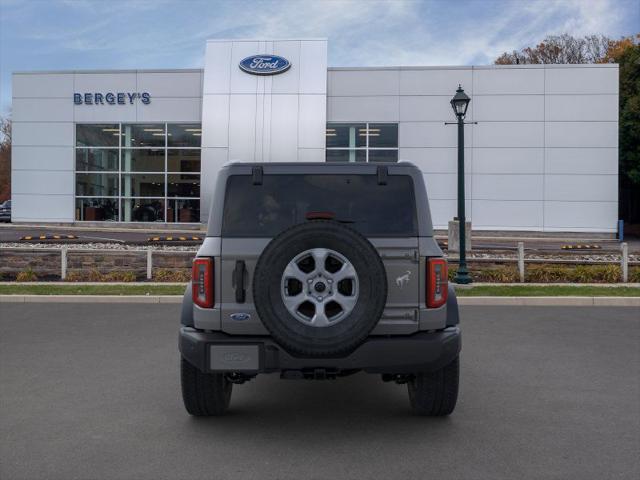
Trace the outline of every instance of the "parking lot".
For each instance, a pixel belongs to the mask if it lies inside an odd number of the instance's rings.
[[[314,479],[351,478],[567,479],[640,478],[640,313],[632,308],[463,307],[462,391],[456,412],[446,420],[410,416],[405,386],[382,383],[378,377],[361,374],[333,381],[289,381],[266,375],[234,389],[230,414],[224,418],[196,419],[187,416],[181,404],[178,369],[177,332],[179,305],[0,304],[0,479],[192,479],[269,478]]]

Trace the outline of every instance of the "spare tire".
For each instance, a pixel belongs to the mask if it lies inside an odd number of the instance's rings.
[[[261,320],[276,342],[292,354],[314,357],[340,356],[353,350],[365,340],[381,317],[387,298],[387,280],[384,266],[375,248],[363,235],[336,221],[314,220],[290,228],[273,239],[264,250],[256,265],[253,281],[253,296],[256,310]]]

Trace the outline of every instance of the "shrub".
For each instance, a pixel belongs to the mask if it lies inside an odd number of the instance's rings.
[[[100,282],[104,281],[104,275],[98,270],[94,268],[84,274],[85,281],[96,282]]]
[[[102,276],[104,281],[129,282],[134,282],[137,280],[137,276],[135,272],[131,271],[112,271]]]
[[[65,281],[72,282],[80,282],[85,281],[86,276],[81,272],[67,272],[66,276]]]
[[[153,274],[153,280],[160,282],[188,282],[191,278],[191,274],[190,270],[186,269],[176,269],[160,268],[155,270]]]
[[[65,281],[76,282],[90,281],[91,282],[135,282],[137,279],[137,274],[133,271],[124,271],[116,270],[105,273],[101,273],[98,269],[93,269],[89,271],[80,271],[68,272]]]
[[[525,282],[544,283],[566,281],[567,268],[559,265],[525,265]]]
[[[497,265],[486,266],[481,268],[475,265],[474,265],[469,268],[472,279],[477,282],[513,283],[519,281],[519,276],[517,267],[510,265]],[[449,281],[452,281],[457,271],[457,264],[449,264]]]
[[[621,281],[621,267],[617,265],[577,265],[573,273],[573,281],[580,283],[615,283]]]
[[[526,282],[548,283],[553,282],[592,283],[615,283],[621,281],[621,268],[617,265],[578,265],[574,266],[558,265],[526,265]]]
[[[621,281],[621,269],[619,265],[572,265],[550,264],[527,264],[525,268],[525,282],[537,283],[616,283]],[[470,266],[470,273],[474,281],[480,282],[511,283],[519,282],[519,274],[516,266],[512,264],[475,264]],[[634,266],[629,269],[629,282],[640,282],[640,266]],[[452,281],[457,270],[457,263],[449,264],[449,280]]]
[[[508,283],[519,282],[519,274],[516,266],[509,265],[496,268],[492,268],[480,269],[478,273],[478,280],[486,282]]]
[[[16,281],[21,282],[29,282],[36,281],[39,279],[38,278],[35,272],[34,272],[30,267],[25,270],[18,273],[16,277]]]

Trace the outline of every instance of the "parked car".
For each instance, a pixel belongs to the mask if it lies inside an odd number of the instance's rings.
[[[6,200],[6,201],[0,204],[0,222],[11,222],[11,200]]]
[[[360,371],[381,375],[383,380],[408,385],[409,402],[415,414],[437,416],[452,414],[457,401],[461,342],[457,299],[447,280],[447,264],[434,237],[423,173],[413,164],[403,162],[390,164],[263,163],[226,165],[220,172],[213,197],[207,236],[193,263],[192,280],[184,294],[179,338],[182,394],[187,413],[197,416],[221,415],[229,408],[232,387],[263,373],[278,373],[284,379],[323,379],[347,376]]]

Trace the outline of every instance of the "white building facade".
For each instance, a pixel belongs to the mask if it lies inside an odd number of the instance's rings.
[[[512,230],[554,232],[616,232],[618,212],[618,65],[558,65],[429,67],[328,68],[326,39],[296,40],[214,40],[207,42],[204,70],[73,71],[13,73],[12,213],[14,222],[136,222],[191,223],[206,221],[216,174],[220,167],[229,161],[290,161],[294,162],[355,161],[412,161],[424,171],[435,228],[444,228],[456,213],[457,131],[449,102],[459,83],[471,98],[466,122],[465,143],[467,215],[476,230]],[[239,65],[251,57],[260,61],[286,62],[282,72],[269,75],[249,73]]]

